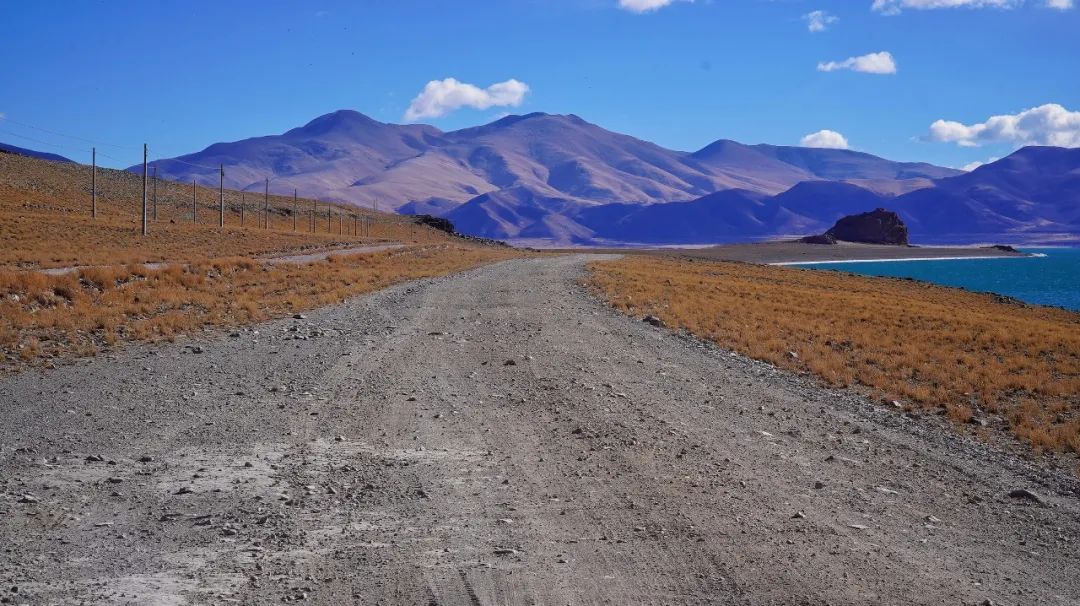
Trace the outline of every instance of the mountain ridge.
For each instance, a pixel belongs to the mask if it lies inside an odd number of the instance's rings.
[[[504,117],[489,123],[447,132],[426,124],[385,124],[354,110],[337,110],[282,133],[213,144],[202,150],[172,159],[153,160],[161,178],[217,185],[219,164],[225,166],[225,186],[262,192],[268,178],[271,192],[286,194],[297,188],[308,196],[411,213],[431,213],[459,220],[461,228],[473,233],[513,238],[528,234],[547,239],[582,238],[592,229],[573,221],[582,208],[607,204],[647,205],[689,202],[720,191],[741,190],[776,196],[803,181],[854,180],[865,188],[883,192],[905,192],[927,186],[930,178],[959,175],[960,171],[919,163],[900,163],[859,152],[737,143],[722,138],[694,152],[673,150],[593,124],[576,115],[538,112]]]

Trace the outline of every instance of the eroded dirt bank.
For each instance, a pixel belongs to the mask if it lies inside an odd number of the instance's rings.
[[[48,372],[29,372],[0,380],[0,578],[11,603],[272,603],[539,604],[650,603],[804,604],[1075,604],[1080,598],[1080,511],[1074,478],[1039,473],[1026,463],[773,369],[616,314],[593,301],[576,285],[584,257],[514,260],[445,278],[395,287],[299,318],[181,343],[140,347]],[[1008,495],[1029,488],[1042,502]]]

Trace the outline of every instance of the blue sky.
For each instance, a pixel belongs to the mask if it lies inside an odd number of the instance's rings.
[[[167,157],[198,150],[214,142],[282,132],[335,109],[352,108],[386,122],[403,122],[411,103],[432,80],[456,79],[429,92],[420,120],[448,130],[489,121],[507,112],[574,113],[603,126],[677,149],[695,150],[717,139],[796,145],[813,132],[810,143],[848,146],[898,160],[923,160],[956,167],[1005,155],[1024,142],[1080,145],[1080,11],[1068,0],[509,0],[492,1],[218,2],[13,2],[5,4],[0,45],[0,141],[87,160],[89,144],[75,137],[99,142],[103,165],[126,166],[140,161],[141,143],[147,140],[155,156]],[[811,32],[806,14],[822,10],[824,31]],[[955,2],[969,7],[934,8]]]

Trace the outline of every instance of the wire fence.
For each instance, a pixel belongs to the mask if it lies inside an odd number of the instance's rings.
[[[344,239],[413,240],[427,239],[431,230],[400,215],[389,215],[372,210],[306,196],[296,187],[289,196],[270,192],[275,176],[269,175],[240,189],[225,189],[229,167],[205,165],[178,158],[151,161],[152,149],[146,144],[141,149],[101,142],[13,120],[0,115],[0,125],[13,124],[38,132],[76,141],[80,144],[58,143],[0,128],[0,133],[58,150],[67,155],[89,154],[91,162],[86,168],[86,214],[94,218],[132,218],[134,213],[139,232],[146,236],[157,224],[187,224],[204,227],[255,229],[338,236]],[[159,165],[163,168],[174,162],[205,171],[187,183],[158,177]],[[140,168],[133,170],[103,169],[97,165],[97,157],[103,157],[122,165],[129,160],[118,157],[133,153],[138,153],[139,160],[129,165]],[[98,147],[107,147],[111,153],[101,151]]]

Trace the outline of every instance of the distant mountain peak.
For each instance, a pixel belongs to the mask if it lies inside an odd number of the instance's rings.
[[[303,126],[288,132],[303,132],[309,134],[316,135],[359,128],[367,128],[385,126],[385,124],[377,121],[357,111],[349,109],[341,109],[315,118]]]

